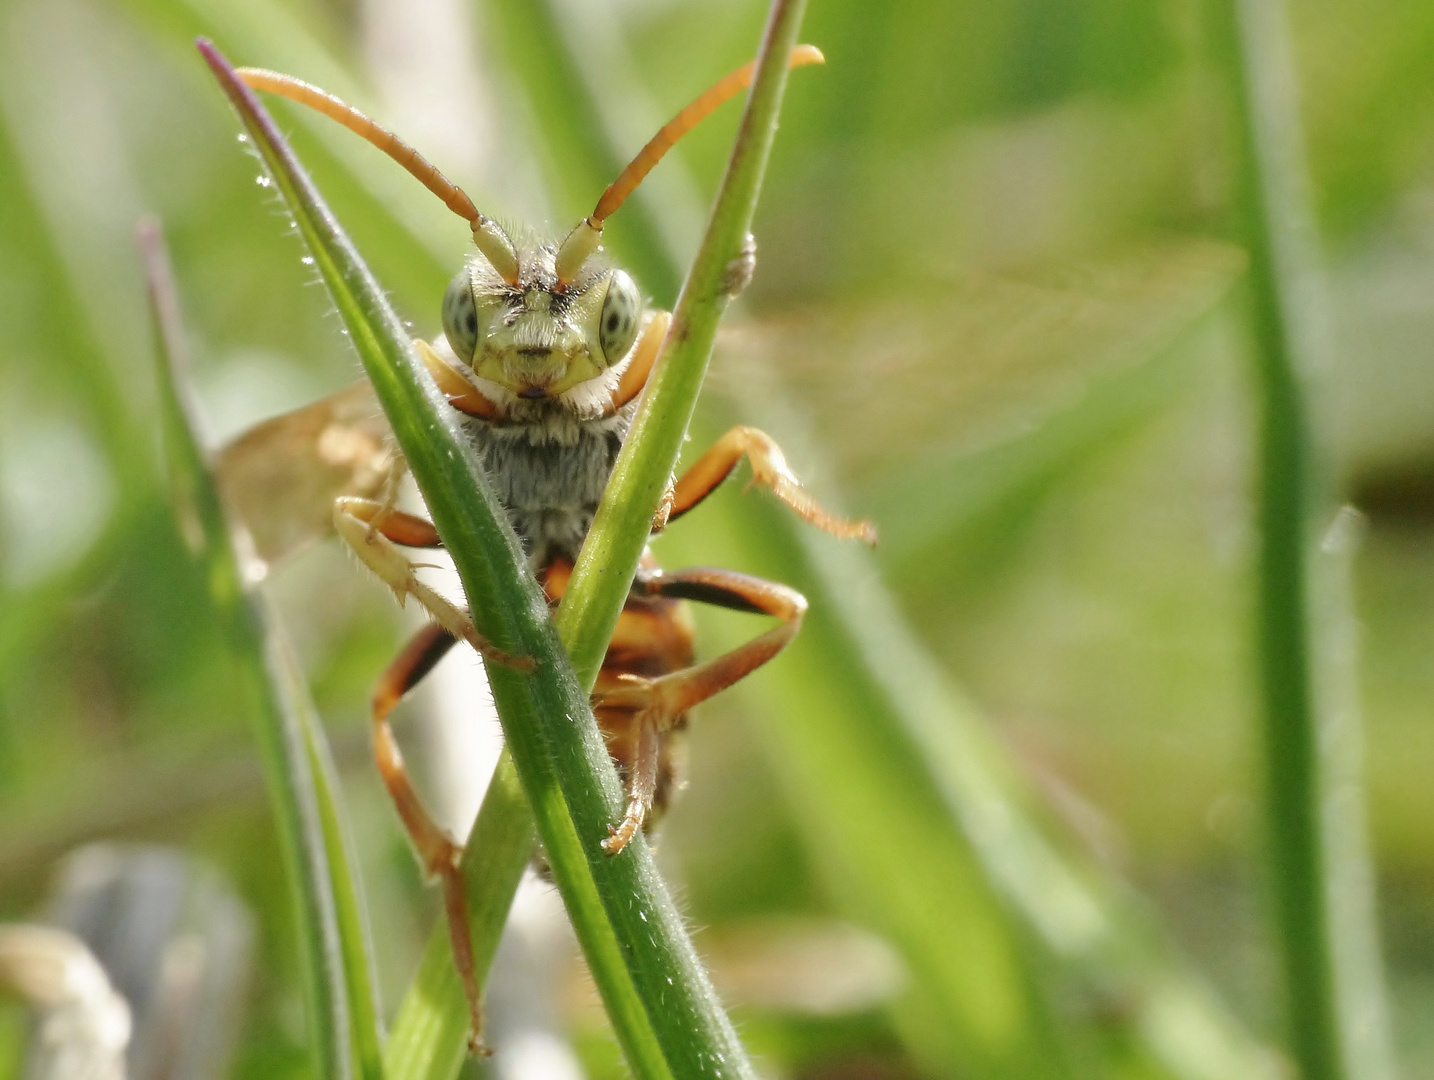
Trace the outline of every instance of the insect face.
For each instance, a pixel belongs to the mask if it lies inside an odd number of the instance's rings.
[[[485,260],[475,259],[451,281],[443,302],[443,330],[456,356],[471,368],[476,377],[498,384],[524,400],[552,398],[601,375],[628,356],[636,339],[642,316],[642,298],[634,282],[624,271],[603,267],[590,268],[574,281],[560,286],[553,270],[554,250],[544,246],[522,261],[518,282],[509,284]]]

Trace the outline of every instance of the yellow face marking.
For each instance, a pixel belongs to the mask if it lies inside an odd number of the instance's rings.
[[[599,271],[577,285],[558,291],[549,272],[550,252],[541,248],[529,265],[522,291],[496,285],[480,266],[469,266],[451,284],[444,305],[444,330],[457,356],[470,366],[475,375],[505,388],[520,398],[534,400],[556,397],[605,373],[631,351],[641,319],[641,297],[628,275],[618,270]]]

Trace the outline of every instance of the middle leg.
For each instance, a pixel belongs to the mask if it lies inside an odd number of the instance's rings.
[[[840,519],[826,512],[802,486],[788,464],[780,447],[770,436],[753,427],[737,426],[728,431],[690,466],[665,494],[653,524],[656,533],[669,523],[696,507],[724,481],[744,456],[750,461],[754,483],[767,487],[784,503],[806,520],[829,533],[843,539],[859,539],[871,544],[876,543],[876,531],[869,522]]]

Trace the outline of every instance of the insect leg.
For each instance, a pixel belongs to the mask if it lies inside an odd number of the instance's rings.
[[[874,527],[866,521],[852,522],[829,515],[802,487],[787,463],[781,449],[771,437],[752,427],[736,426],[724,435],[682,474],[674,486],[669,500],[664,499],[665,517],[661,508],[653,527],[657,530],[694,508],[723,482],[744,455],[753,469],[753,482],[768,487],[782,501],[810,523],[840,538],[859,539],[874,544],[876,536]]]
[[[371,712],[373,751],[378,770],[427,874],[441,883],[455,966],[464,988],[470,1012],[470,1051],[485,1054],[481,1041],[483,1022],[481,994],[468,926],[467,904],[459,865],[463,849],[434,822],[413,788],[387,718],[405,694],[422,680],[459,640],[444,626],[434,623],[421,628],[383,674],[372,695]]]
[[[657,570],[641,571],[633,586],[636,595],[691,600],[746,612],[773,615],[782,621],[775,627],[720,657],[653,678],[624,673],[605,678],[592,698],[595,708],[627,710],[637,715],[638,750],[629,769],[629,799],[624,818],[602,845],[607,854],[618,854],[642,825],[651,804],[656,781],[658,739],[689,709],[743,678],[779,653],[798,632],[808,604],[803,596],[789,587],[732,571],[709,568],[698,568],[670,573]]]
[[[453,636],[467,641],[486,659],[524,670],[531,670],[533,662],[530,658],[512,656],[493,645],[478,633],[468,613],[443,597],[416,577],[414,564],[395,546],[438,547],[442,544],[433,525],[420,517],[395,510],[379,501],[345,496],[334,502],[334,520],[336,531],[370,569],[393,590],[401,605],[410,594]]]
[[[642,826],[653,803],[656,792],[659,768],[661,724],[646,715],[639,714],[636,733],[636,743],[628,769],[628,800],[623,819],[611,832],[610,836],[601,843],[607,854],[616,854],[625,848],[632,838]]]
[[[653,366],[670,324],[671,314],[663,311],[657,311],[650,315],[644,325],[633,351],[632,358],[612,394],[609,414],[617,411],[627,404],[643,390],[652,372]]]

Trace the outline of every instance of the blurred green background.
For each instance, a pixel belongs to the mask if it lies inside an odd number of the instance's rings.
[[[1254,789],[1249,407],[1237,297],[1242,254],[1229,243],[1230,124],[1203,5],[1179,0],[907,1],[814,0],[803,37],[825,50],[828,66],[795,74],[758,218],[759,269],[718,350],[703,431],[740,419],[769,427],[822,497],[880,526],[875,564],[909,627],[1018,763],[1027,807],[1075,864],[1128,881],[1147,899],[1119,909],[1155,921],[1250,1033],[1273,1043],[1279,1030]],[[173,527],[157,451],[149,328],[131,230],[144,211],[163,217],[197,355],[195,380],[218,439],[347,384],[358,370],[324,294],[190,42],[203,32],[236,60],[306,77],[361,105],[417,146],[498,218],[565,232],[612,177],[592,162],[630,153],[687,98],[753,53],[765,6],[750,0],[382,3],[378,0],[3,0],[0,25],[0,918],[34,917],[66,852],[93,839],[164,842],[198,855],[243,895],[259,921],[233,1076],[299,1075],[306,1068],[296,956],[259,768],[204,589]],[[1367,511],[1354,569],[1370,821],[1396,1041],[1404,1077],[1434,1077],[1434,664],[1434,8],[1421,0],[1294,0],[1290,14],[1336,348],[1319,385],[1318,430],[1332,484]],[[984,910],[980,898],[883,917],[893,898],[847,882],[822,803],[855,798],[821,733],[826,715],[869,708],[826,675],[820,623],[786,657],[701,713],[690,736],[691,786],[664,829],[660,855],[759,1059],[774,1076],[1024,1075],[1020,1064],[935,1037],[943,1026],[914,942]],[[387,1003],[397,1002],[435,909],[366,757],[367,690],[412,624],[330,542],[279,571],[273,584],[338,752],[361,847]],[[416,334],[435,336],[442,288],[465,254],[466,231],[404,174],[347,134],[281,110],[298,150]],[[1121,989],[1074,992],[1020,928],[1011,933],[1020,974],[972,951],[949,983],[976,1018],[1004,993],[1031,1002],[1061,1051],[1046,1058],[1052,1075],[1145,1075],[1102,1042],[1124,1011]],[[609,243],[659,305],[670,305],[737,120],[733,106],[688,139],[609,229]],[[659,543],[666,564],[712,563],[807,582],[828,548],[796,549],[763,496],[733,487]],[[869,962],[868,993],[831,1008],[752,990],[754,956],[781,967],[793,926],[824,927],[832,964]],[[552,1024],[593,1075],[613,1075],[617,1054],[581,990],[555,990]],[[921,845],[900,834],[872,837],[892,853],[888,882],[929,881]],[[0,1010],[0,1077],[19,1059],[23,1020]],[[892,940],[894,955],[831,934],[833,916]],[[404,734],[420,757],[433,695],[409,709]],[[913,821],[928,813],[896,750],[888,790],[909,790]],[[698,622],[714,643],[751,627],[705,616]]]

